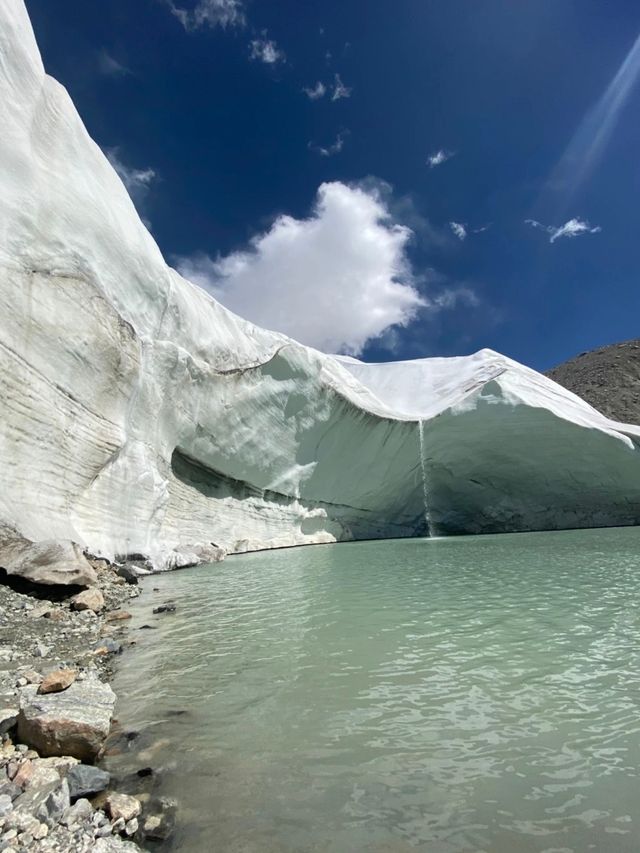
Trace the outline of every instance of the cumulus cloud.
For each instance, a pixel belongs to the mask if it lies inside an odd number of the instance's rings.
[[[168,5],[172,12],[187,31],[192,31],[204,26],[214,27],[219,26],[223,28],[230,26],[244,26],[245,22],[244,5],[243,0],[199,0],[193,8],[188,10],[176,5],[172,0],[167,0]]]
[[[262,37],[254,39],[250,42],[250,58],[264,63],[272,65],[285,60],[285,53],[277,47],[275,41],[267,37],[267,30],[262,31]]]
[[[336,101],[345,98],[349,98],[351,95],[352,89],[344,85],[339,75],[336,72],[334,79],[334,89],[331,97],[331,101]]]
[[[526,219],[525,223],[537,229],[542,230],[550,235],[549,242],[552,243],[561,238],[565,237],[572,238],[588,233],[592,234],[598,233],[602,230],[600,226],[591,226],[588,221],[577,218],[572,218],[563,225],[559,226],[545,225],[533,219]]]
[[[443,149],[439,149],[430,154],[427,159],[427,163],[430,168],[434,168],[444,163],[453,157],[455,153]]]
[[[338,133],[335,142],[327,147],[320,146],[312,142],[308,142],[308,148],[323,157],[330,157],[340,153],[343,148],[346,139],[350,131],[344,130]]]
[[[268,328],[274,329],[321,350],[358,355],[367,343],[392,328],[404,326],[431,303],[418,292],[406,251],[413,231],[394,222],[382,198],[375,192],[333,181],[320,186],[313,211],[306,220],[280,215],[268,231],[253,238],[248,249],[218,259],[202,254],[176,259],[177,267],[184,276],[207,290],[234,312]]]
[[[464,241],[467,236],[467,231],[466,224],[453,221],[449,223],[451,229],[454,234],[460,241]]]
[[[312,87],[304,87],[303,90],[304,92],[310,100],[317,100],[325,96],[327,90],[325,85],[320,80]]]
[[[101,73],[106,76],[119,77],[127,75],[131,73],[130,69],[109,54],[106,50],[102,50],[98,55],[98,67]]]

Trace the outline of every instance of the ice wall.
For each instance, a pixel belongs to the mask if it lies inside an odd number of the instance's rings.
[[[580,399],[531,370],[486,349],[470,357],[373,365],[327,356],[242,320],[168,267],[115,172],[86,131],[65,89],[45,74],[23,0],[1,0],[0,5],[0,251],[0,519],[31,539],[69,537],[104,555],[143,553],[161,567],[186,560],[196,546],[214,542],[230,551],[369,537],[424,535],[427,529],[425,495],[433,530],[441,533],[637,523],[640,518],[640,454],[637,448],[638,428],[609,422]]]

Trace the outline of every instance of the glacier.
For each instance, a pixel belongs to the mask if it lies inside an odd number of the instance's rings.
[[[241,319],[169,267],[108,160],[89,136],[66,90],[45,72],[23,0],[1,0],[0,11],[0,375],[2,410],[0,437],[0,524],[32,540],[69,539],[100,556],[143,555],[159,570],[210,559],[217,546],[223,553],[368,538],[458,534],[637,524],[640,520],[640,427],[610,421],[579,398],[538,373],[489,349],[470,356],[375,364],[322,353]]]

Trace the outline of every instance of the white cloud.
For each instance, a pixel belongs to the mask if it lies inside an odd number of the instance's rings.
[[[264,30],[261,38],[253,39],[250,43],[250,59],[257,60],[267,64],[275,64],[286,59],[285,53],[277,48],[275,41],[267,38],[267,31]]]
[[[552,243],[561,238],[566,237],[571,238],[588,233],[592,234],[598,233],[602,230],[600,226],[591,226],[588,221],[577,218],[572,218],[563,225],[558,227],[551,225],[547,226],[533,219],[528,219],[524,222],[533,227],[547,232],[550,236],[549,242]]]
[[[105,153],[110,163],[121,179],[135,205],[142,220],[148,229],[151,230],[151,224],[144,215],[144,204],[151,185],[158,177],[157,172],[151,168],[138,169],[127,166],[120,158],[119,149],[115,148],[105,149]]]
[[[175,5],[174,0],[166,0],[172,12],[182,24],[186,31],[192,31],[206,25],[212,28],[218,26],[225,28],[229,26],[244,26],[245,20],[243,0],[198,0],[193,9],[187,10]]]
[[[336,72],[334,80],[334,89],[331,98],[332,101],[336,101],[343,98],[349,98],[351,95],[352,89],[344,85],[339,75]]]
[[[265,327],[274,329],[321,350],[358,354],[370,340],[395,327],[407,325],[421,309],[432,304],[417,291],[405,250],[413,232],[408,228],[393,222],[386,205],[377,193],[339,182],[321,184],[312,214],[306,220],[284,215],[279,216],[268,231],[253,238],[249,248],[218,259],[203,254],[177,259],[177,267],[183,275],[210,292],[231,310]]]
[[[480,305],[480,300],[476,293],[468,286],[458,286],[443,290],[432,299],[431,303],[434,308],[442,310],[455,308],[458,304],[465,304],[471,307],[476,307]]]
[[[453,221],[449,223],[451,229],[454,234],[460,241],[464,241],[467,236],[467,231],[466,224]]]
[[[130,69],[118,61],[105,50],[101,50],[98,56],[98,67],[101,73],[107,76],[117,77],[126,75],[131,73]]]
[[[439,149],[428,156],[427,163],[431,169],[444,163],[453,157],[455,154],[444,149]]]
[[[330,157],[341,152],[344,146],[345,141],[350,131],[343,130],[338,133],[335,142],[327,147],[319,146],[312,142],[308,142],[308,148],[323,157]]]
[[[327,90],[325,85],[320,80],[312,87],[304,87],[303,90],[309,99],[313,100],[317,100],[325,96]]]

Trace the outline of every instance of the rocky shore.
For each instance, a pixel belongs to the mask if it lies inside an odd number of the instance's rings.
[[[0,846],[1,853],[22,853],[28,851],[71,853],[148,850],[169,838],[176,806],[171,802],[153,797],[154,769],[142,767],[128,779],[116,779],[99,766],[105,757],[126,750],[137,734],[123,731],[114,717],[116,697],[109,684],[117,654],[134,641],[127,636],[128,602],[139,594],[136,566],[114,564],[79,553],[74,556],[63,546],[62,563],[52,568],[51,551],[35,565],[33,552],[19,540],[0,543]]]

